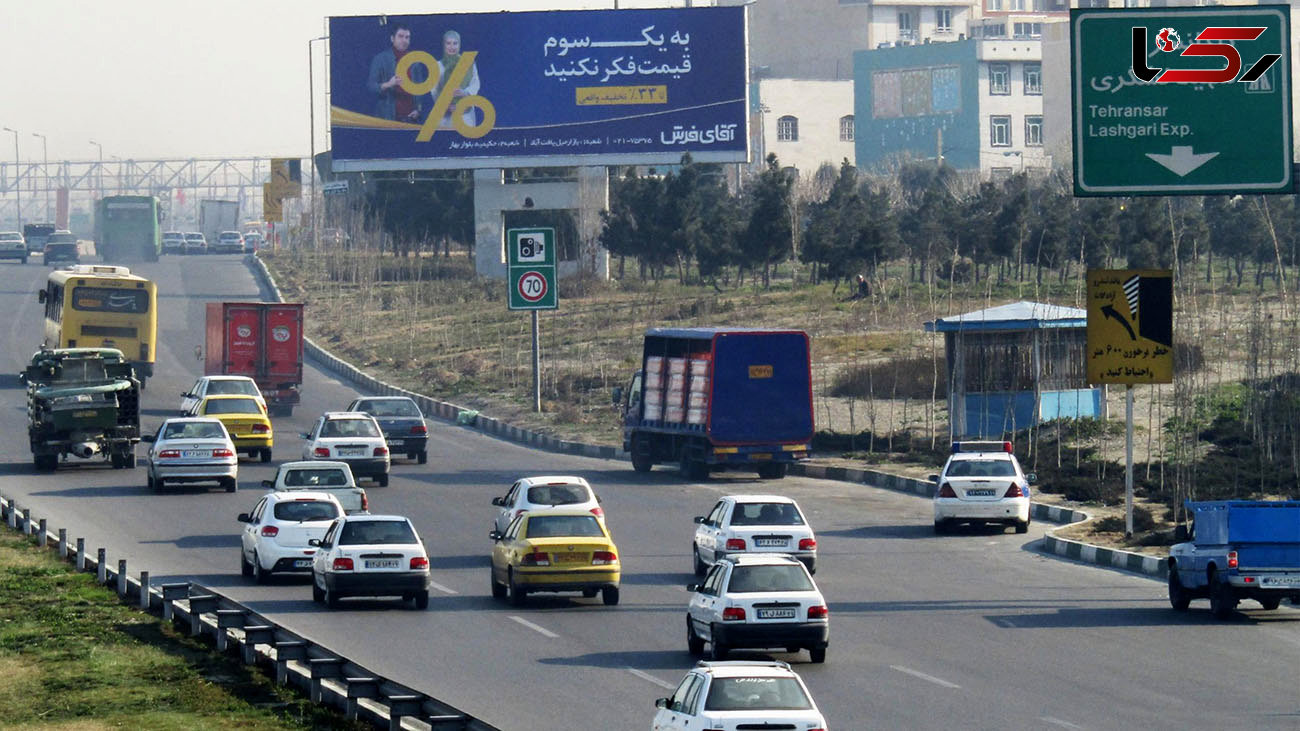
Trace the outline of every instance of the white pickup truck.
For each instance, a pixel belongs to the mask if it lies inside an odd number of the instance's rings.
[[[304,491],[331,493],[349,514],[368,511],[369,505],[365,490],[357,485],[350,468],[346,463],[334,461],[299,461],[285,463],[280,466],[274,479],[262,481],[263,487],[277,491]]]

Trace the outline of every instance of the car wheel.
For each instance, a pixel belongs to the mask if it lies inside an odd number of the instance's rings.
[[[152,474],[153,473],[147,473],[146,478],[146,489],[152,492],[157,490],[156,482]]]
[[[221,485],[225,488],[225,490],[232,493],[237,491],[237,480],[234,478],[223,478]]]
[[[313,574],[312,581],[312,600],[317,603],[322,603],[325,598],[324,592],[317,583],[315,574]]]
[[[272,461],[272,450],[269,448],[265,448],[260,450],[260,459],[262,463],[268,463]]]
[[[260,563],[260,559],[256,552],[254,552],[251,564],[252,576],[256,584],[265,584],[269,578],[271,572],[263,569]]]
[[[1262,608],[1269,611],[1276,610],[1279,606],[1282,598],[1274,597],[1269,598],[1261,598],[1257,599]]]
[[[329,607],[333,609],[338,608],[340,599],[336,591],[332,591],[327,588],[323,590],[323,602]]]
[[[507,587],[497,582],[492,569],[490,567],[489,571],[489,575],[491,587],[491,594],[494,599],[502,599],[506,598],[507,592]]]
[[[810,648],[810,658],[812,662],[817,664],[824,663],[826,656],[826,650],[825,646],[820,648]]]
[[[693,554],[694,574],[698,577],[704,577],[706,574],[709,566],[702,560],[699,554],[698,547],[693,545]]]
[[[414,596],[415,606],[416,609],[423,610],[427,609],[429,604],[429,595],[427,590],[416,593]]]
[[[619,603],[620,595],[619,587],[613,586],[607,586],[602,589],[602,599],[604,604],[608,606],[616,605]]]
[[[758,474],[761,479],[769,480],[774,479],[782,479],[786,474],[786,465],[782,463],[769,464],[759,465],[758,470]]]
[[[692,626],[689,614],[687,617],[687,639],[688,653],[693,656],[699,656],[703,654],[704,650],[704,640],[700,639],[695,633]]]
[[[1216,575],[1212,572],[1209,577],[1211,612],[1217,619],[1224,620],[1230,618],[1237,605],[1238,601],[1227,584],[1218,580]]]
[[[526,598],[527,592],[516,584],[513,574],[513,572],[509,572],[507,578],[507,598],[512,605],[519,606],[523,604]]]
[[[711,643],[710,654],[710,659],[714,661],[724,661],[729,653],[729,648],[724,644],[719,643],[716,640]]]
[[[1015,525],[1015,532],[1018,534],[1024,534],[1028,532],[1030,524],[1030,520],[1027,520],[1023,522],[1017,522]]]
[[[428,461],[428,454],[427,450],[421,450],[417,455],[417,460],[418,464],[426,464]]]
[[[1179,578],[1177,568],[1170,567],[1168,575],[1168,595],[1171,606],[1175,611],[1184,612],[1189,608],[1190,602],[1190,596]]]
[[[120,454],[116,453],[111,453],[109,456],[109,460],[113,469],[121,469],[123,466],[122,458]]]
[[[127,469],[134,469],[137,465],[137,459],[135,454],[132,452],[123,456],[123,466]]]
[[[631,455],[631,463],[635,472],[646,473],[652,470],[654,463],[653,459],[649,456],[637,454],[635,451]]]
[[[936,519],[934,522],[934,534],[941,535],[947,533],[950,528],[949,522],[945,519]]]
[[[245,556],[241,547],[240,554],[240,563],[241,575],[245,577],[249,577],[253,576],[253,570],[251,565]]]
[[[376,481],[379,487],[387,487],[389,484],[389,474],[383,474],[376,477]]]

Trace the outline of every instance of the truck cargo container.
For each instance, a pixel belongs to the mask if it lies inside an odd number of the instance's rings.
[[[239,375],[253,378],[262,394],[272,415],[290,415],[294,405],[300,402],[300,390],[303,374],[303,305],[299,303],[216,302],[207,304],[206,321],[205,375]]]

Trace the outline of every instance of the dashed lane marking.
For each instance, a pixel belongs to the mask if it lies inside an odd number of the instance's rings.
[[[1040,717],[1039,720],[1068,729],[1083,729],[1083,727],[1054,717]]]
[[[438,582],[430,582],[430,586],[436,590],[449,595],[454,595],[458,594],[458,592],[450,588],[437,583]]]
[[[890,667],[895,670],[941,686],[952,689],[959,689],[961,686],[916,670],[911,669],[903,666],[891,665]]]
[[[665,689],[672,690],[676,687],[674,684],[667,682],[635,668],[628,667],[627,669],[630,673],[639,678],[645,680]]]
[[[559,635],[549,630],[523,618],[518,616],[511,615],[509,618],[519,624],[535,631],[549,638],[558,638]]]

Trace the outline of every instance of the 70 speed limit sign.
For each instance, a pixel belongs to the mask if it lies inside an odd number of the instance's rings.
[[[517,310],[557,309],[558,305],[555,287],[555,267],[551,265],[532,266],[511,266],[509,280],[509,309]]]

